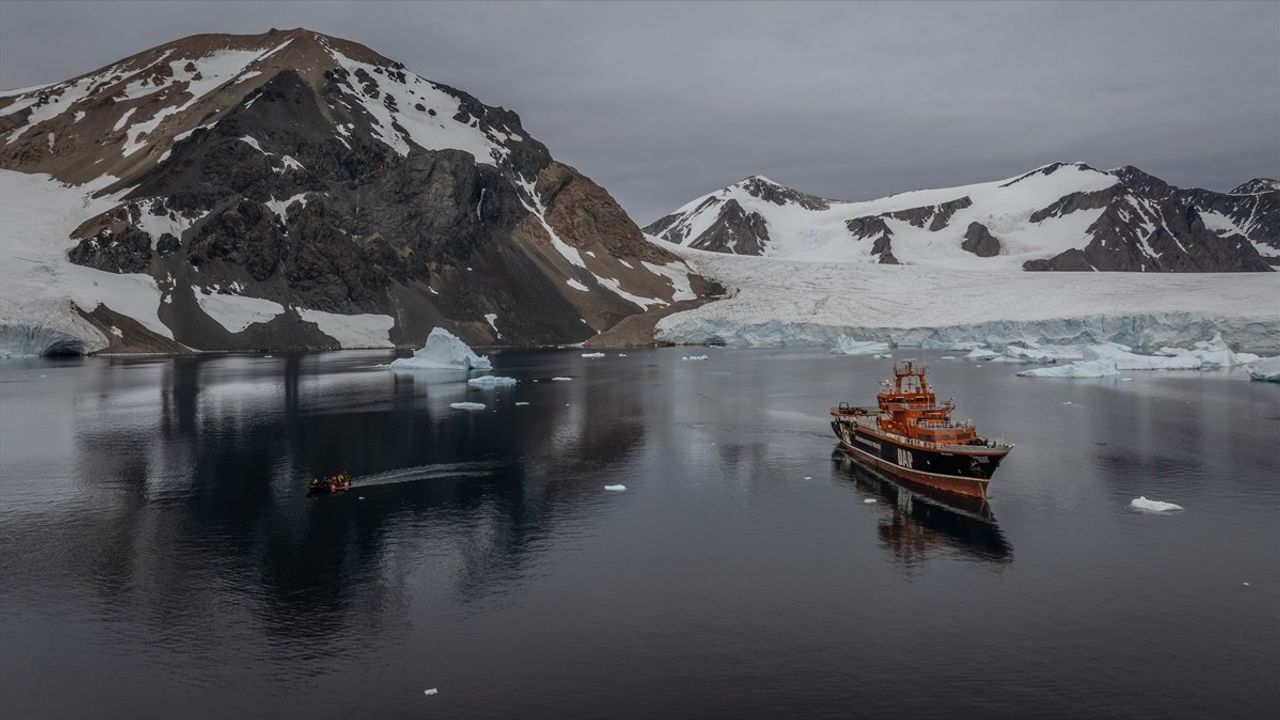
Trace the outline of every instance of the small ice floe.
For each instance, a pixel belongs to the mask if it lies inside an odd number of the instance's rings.
[[[601,352],[592,352],[590,353],[582,353],[580,357],[593,359],[596,358],[601,358],[605,357],[605,353]]]
[[[573,379],[569,377],[563,377],[558,376],[550,379],[554,382],[568,382]]]
[[[1073,404],[1072,401],[1064,401],[1060,404],[1065,405],[1071,405]]]
[[[861,341],[841,336],[830,352],[834,354],[853,355],[878,355],[889,352],[890,348],[887,343],[872,341]]]
[[[682,356],[682,361],[704,361],[709,360],[709,355],[695,355],[693,356]]]
[[[517,401],[516,403],[515,401],[515,406],[519,407],[528,406],[530,403],[526,401]]]
[[[357,499],[361,501],[365,500],[365,496],[358,496],[358,498]]]
[[[470,402],[454,402],[449,404],[451,408],[459,410],[476,411],[485,410],[486,406],[482,403]]]
[[[990,360],[998,357],[1000,353],[985,347],[979,347],[971,350],[965,357],[966,360]]]
[[[616,353],[617,357],[627,357],[627,354],[625,353]]]
[[[805,476],[803,479],[807,481],[812,479],[812,476]]]
[[[1242,585],[1247,587],[1250,586],[1250,583],[1246,581],[1242,583]]]
[[[873,358],[880,359],[892,359],[893,355],[890,353],[879,353],[873,355]]]
[[[1132,500],[1129,505],[1132,509],[1148,512],[1159,512],[1182,511],[1183,507],[1173,503],[1149,499],[1144,496],[1141,496]]]
[[[955,360],[958,358],[955,356],[947,355],[940,358],[943,360]]]
[[[614,492],[621,492],[626,490],[626,486],[622,484],[613,484],[609,485],[605,485],[603,490]]]
[[[273,358],[273,355],[269,354],[266,354],[262,356],[265,358]]]
[[[517,384],[517,380],[513,378],[500,376],[485,375],[480,377],[469,379],[467,384],[473,387],[482,388],[509,387]]]
[[[874,498],[867,498],[863,500],[864,504],[876,504],[877,500]]]
[[[424,691],[425,696],[433,696],[439,693],[437,688],[431,688]]]

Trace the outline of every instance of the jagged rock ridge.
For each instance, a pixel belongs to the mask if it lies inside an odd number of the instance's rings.
[[[1130,166],[1102,172],[1083,163],[1055,163],[1007,180],[952,188],[915,191],[859,203],[819,200],[755,176],[698,199],[647,226],[644,231],[666,241],[704,250],[799,259],[857,260],[889,264],[920,264],[1005,270],[1077,270],[1195,272],[1268,271],[1280,264],[1280,182],[1255,178],[1227,193],[1177,188]]]

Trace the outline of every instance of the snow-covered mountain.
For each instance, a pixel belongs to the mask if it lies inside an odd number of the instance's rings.
[[[1176,188],[1131,166],[1105,171],[1080,163],[1055,163],[1006,180],[949,188],[906,192],[871,201],[845,202],[819,198],[782,186],[762,176],[754,176],[697,199],[644,228],[646,232],[668,242],[702,250],[798,260],[855,261],[890,264],[916,264],[976,270],[1074,270],[1200,272],[1268,271],[1280,266],[1280,182],[1257,178],[1228,193]]]
[[[359,44],[302,29],[251,35],[197,35],[162,45],[65,82],[0,95],[0,351],[155,350],[417,345],[434,325],[446,325],[472,343],[530,344],[584,341],[637,313],[699,298],[711,287],[673,254],[650,243],[605,190],[553,156],[522,127],[517,114],[429,80]]]

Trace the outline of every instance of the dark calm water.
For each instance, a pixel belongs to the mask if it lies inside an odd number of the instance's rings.
[[[0,715],[7,718],[838,717],[1264,717],[1280,708],[1280,386],[1247,382],[1240,374],[1134,374],[1132,382],[1028,380],[1013,377],[1014,367],[932,360],[934,383],[986,432],[1018,444],[996,478],[990,509],[947,510],[833,458],[826,408],[839,400],[867,401],[888,362],[820,353],[712,350],[710,362],[681,362],[688,350],[635,351],[588,361],[577,351],[507,352],[495,356],[496,372],[521,379],[517,388],[480,392],[437,375],[405,375],[378,368],[389,352],[135,360],[3,361],[0,372]],[[347,495],[312,499],[302,493],[307,478],[340,470],[357,476]],[[1138,494],[1179,503],[1187,511],[1162,517],[1127,509]],[[461,399],[486,402],[485,413],[451,410]]]

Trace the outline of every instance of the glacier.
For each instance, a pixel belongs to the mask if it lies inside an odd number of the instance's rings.
[[[443,328],[434,327],[429,335],[423,347],[415,352],[412,357],[395,359],[389,366],[396,370],[441,369],[456,370],[491,370],[492,365],[488,357],[478,355],[463,341],[455,335]]]
[[[656,324],[656,340],[679,345],[723,345],[731,347],[834,347],[857,342],[880,342],[899,347],[957,350],[984,347],[1121,344],[1145,353],[1220,337],[1230,348],[1268,354],[1280,353],[1280,315],[1274,299],[1280,296],[1280,273],[1044,273],[983,271],[843,262],[789,260],[708,252],[652,240],[680,255],[695,271],[724,285],[727,297],[663,318]]]

